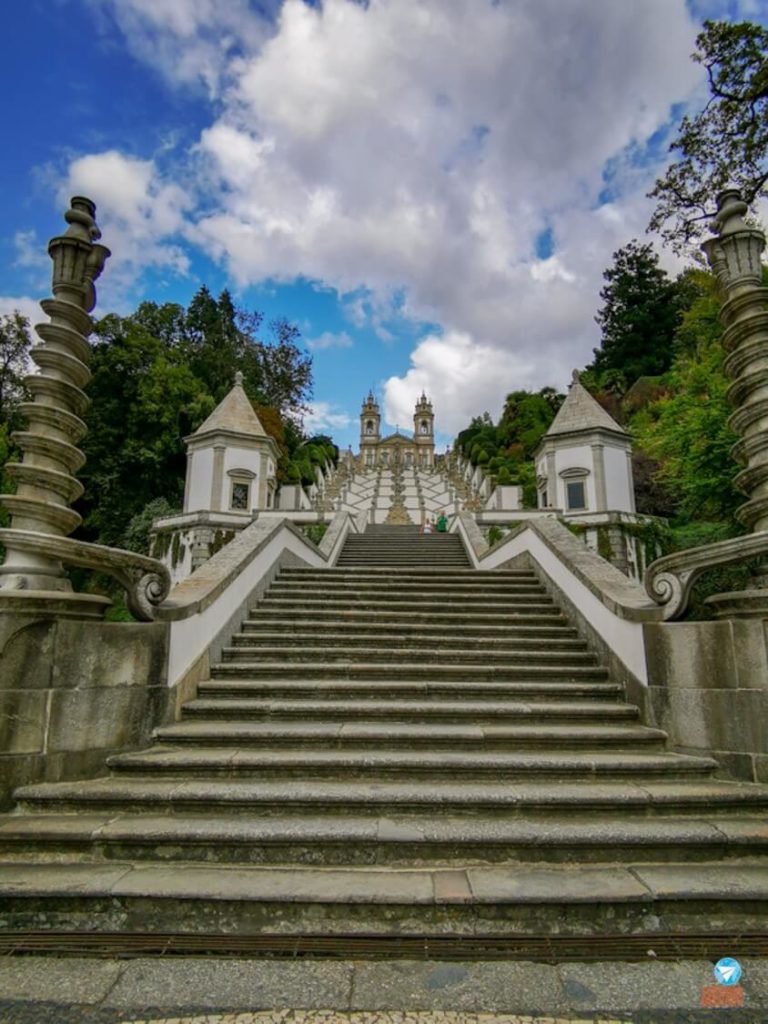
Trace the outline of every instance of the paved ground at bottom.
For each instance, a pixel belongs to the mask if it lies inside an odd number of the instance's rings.
[[[711,1024],[757,1024],[768,1020],[768,960],[743,959],[744,1008],[700,1010],[702,991],[713,984],[711,961],[549,964],[518,962],[494,962],[266,960],[208,957],[113,959],[42,956],[7,956],[0,958],[0,1023],[5,1024]]]

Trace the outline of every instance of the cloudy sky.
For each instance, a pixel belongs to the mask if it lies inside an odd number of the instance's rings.
[[[315,402],[308,427],[331,432],[341,444],[356,443],[360,398],[373,386],[391,427],[410,424],[414,400],[423,388],[432,396],[444,442],[483,409],[497,416],[506,393],[520,387],[562,386],[591,357],[602,272],[616,249],[644,233],[651,208],[645,194],[667,162],[667,148],[682,112],[700,107],[707,94],[701,70],[688,59],[703,17],[768,20],[767,0],[317,0],[28,0],[6,11],[2,90],[6,141],[0,169],[0,312],[16,307],[37,319],[36,302],[50,287],[45,241],[62,227],[61,212],[72,193],[92,196],[112,258],[100,285],[98,313],[130,311],[141,299],[186,302],[203,282],[215,293],[229,286],[239,304],[296,321],[315,360]]]

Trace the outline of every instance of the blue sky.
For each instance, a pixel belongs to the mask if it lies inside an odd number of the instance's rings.
[[[27,0],[6,12],[6,47],[1,68],[6,144],[0,166],[0,312],[16,307],[36,318],[35,302],[49,291],[45,240],[58,231],[67,195],[79,191],[94,197],[112,259],[100,286],[98,312],[129,312],[141,299],[186,302],[201,284],[232,290],[240,304],[296,321],[315,360],[315,408],[309,425],[333,433],[340,444],[356,443],[359,402],[370,386],[379,394],[390,427],[408,425],[414,400],[423,388],[433,397],[442,442],[486,408],[497,415],[505,394],[518,387],[565,386],[572,368],[587,363],[597,338],[594,320],[602,274],[616,248],[644,232],[650,209],[645,194],[665,163],[667,145],[680,115],[705,97],[701,74],[688,58],[702,17],[768,19],[767,0],[649,0],[629,4],[606,0],[371,0],[367,5],[341,0],[311,4],[292,0]]]

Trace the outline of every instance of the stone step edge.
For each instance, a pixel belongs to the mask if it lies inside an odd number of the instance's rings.
[[[399,646],[348,646],[343,642],[337,645],[321,644],[306,646],[255,642],[251,639],[249,643],[244,642],[220,648],[224,661],[239,663],[264,659],[268,662],[335,662],[375,664],[415,664],[414,655],[424,658],[432,665],[471,665],[475,667],[523,663],[542,667],[559,666],[566,672],[575,667],[599,667],[598,656],[587,648],[572,649],[541,650],[539,646],[524,646],[521,650],[513,646],[484,651],[481,662],[475,649],[469,651],[428,647],[415,649],[409,645]]]
[[[166,778],[108,777],[78,782],[28,784],[16,790],[15,798],[26,806],[22,813],[39,813],[39,806],[76,807],[90,814],[98,804],[113,806],[151,805],[155,814],[181,806],[200,806],[203,813],[232,813],[237,807],[304,814],[311,808],[312,813],[348,815],[352,809],[367,814],[429,813],[438,817],[483,808],[495,815],[522,815],[538,819],[572,813],[640,815],[653,818],[682,813],[686,816],[717,813],[763,813],[768,806],[768,789],[763,786],[718,781],[649,779],[643,781],[600,779],[539,782],[530,779],[500,785],[496,782],[431,780],[429,784],[387,780],[383,782],[295,780],[192,780],[185,784]]]
[[[404,701],[391,698],[372,698],[358,700],[330,699],[324,700],[276,698],[205,698],[199,696],[183,704],[182,712],[195,714],[222,711],[231,714],[261,713],[270,717],[322,714],[328,715],[391,716],[392,722],[400,715],[412,716],[421,715],[483,715],[494,721],[499,718],[520,718],[529,724],[537,724],[533,720],[539,716],[548,720],[552,718],[573,718],[578,722],[584,717],[605,717],[606,721],[638,719],[639,706],[615,702],[586,701],[582,703],[546,702],[540,704],[515,702],[435,699],[431,701],[417,700]]]
[[[465,693],[474,699],[474,695],[482,693],[505,694],[512,698],[528,693],[539,695],[535,698],[540,700],[589,694],[589,700],[602,696],[620,697],[624,692],[621,684],[609,681],[558,681],[536,679],[536,680],[493,681],[439,680],[434,682],[418,680],[390,680],[391,685],[405,691],[442,697],[446,693]],[[274,687],[300,692],[304,689],[321,692],[338,690],[342,692],[358,689],[372,694],[379,693],[385,689],[384,683],[378,679],[357,680],[344,678],[339,680],[288,678],[280,677],[275,679],[209,679],[198,682],[198,689],[240,692],[252,688],[264,690]]]
[[[474,866],[458,869],[400,867],[290,868],[246,866],[118,862],[114,863],[32,864],[0,864],[0,896],[3,900],[72,897],[84,902],[92,899],[200,901],[259,904],[361,904],[413,906],[452,904],[495,905],[649,904],[673,901],[735,901],[768,902],[768,874],[765,863],[723,865],[711,862],[697,863],[695,873],[690,864],[584,865],[576,873],[571,866]]]
[[[247,843],[255,839],[265,844],[309,841],[327,843],[368,841],[389,845],[436,845],[444,843],[510,845],[542,850],[567,844],[568,848],[598,846],[609,843],[616,846],[711,845],[742,847],[752,843],[768,848],[768,834],[761,814],[747,812],[735,817],[674,817],[643,818],[611,812],[610,817],[593,816],[591,821],[578,821],[569,816],[537,818],[532,814],[524,818],[506,818],[495,815],[451,816],[434,817],[423,814],[403,814],[396,820],[388,816],[338,815],[326,813],[240,816],[147,813],[97,814],[80,815],[32,812],[0,818],[0,844],[30,841],[71,843],[132,841],[151,844],[157,839],[193,843],[218,842]]]

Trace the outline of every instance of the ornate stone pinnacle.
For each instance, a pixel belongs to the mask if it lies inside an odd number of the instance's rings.
[[[163,564],[146,556],[68,538],[81,519],[69,506],[83,491],[73,474],[82,466],[85,457],[75,445],[88,431],[80,417],[89,402],[82,389],[89,380],[90,348],[86,339],[93,327],[89,313],[96,301],[95,285],[110,251],[95,241],[101,236],[95,221],[95,205],[88,199],[76,196],[65,216],[69,226],[65,234],[51,239],[48,250],[53,262],[53,297],[40,303],[50,322],[35,327],[43,343],[32,348],[31,357],[41,371],[24,379],[33,400],[19,406],[28,422],[28,429],[12,435],[23,450],[23,461],[6,465],[7,472],[17,481],[17,494],[0,496],[12,516],[10,528],[0,530],[0,540],[6,547],[6,559],[0,570],[0,611],[79,617],[102,617],[109,599],[93,594],[75,594],[64,573],[63,564],[95,569],[113,575],[127,591],[128,608],[137,619],[149,620],[169,591],[171,577]]]
[[[48,251],[53,263],[52,286],[54,297],[40,302],[50,321],[35,327],[43,343],[32,348],[30,355],[41,371],[26,377],[25,384],[33,398],[19,407],[29,423],[27,429],[12,435],[23,451],[22,462],[8,464],[7,471],[17,482],[16,495],[2,495],[2,502],[12,515],[11,530],[5,540],[7,551],[5,563],[0,569],[0,588],[67,591],[72,590],[60,562],[21,546],[14,547],[13,530],[66,538],[80,522],[80,516],[69,506],[84,490],[73,474],[84,464],[84,455],[75,445],[87,432],[81,417],[89,401],[82,389],[89,379],[90,348],[86,339],[93,327],[89,313],[95,303],[95,283],[110,252],[93,241],[101,235],[94,219],[95,205],[88,199],[76,196],[65,216],[69,226],[65,233],[50,240]]]
[[[235,374],[235,386],[242,387],[243,385],[244,377],[243,372],[238,370]]]
[[[736,478],[737,484],[750,498],[737,512],[739,520],[755,532],[768,530],[768,402],[765,392],[768,387],[768,290],[762,287],[762,266],[760,257],[766,243],[763,233],[747,224],[744,218],[748,208],[737,189],[729,188],[718,195],[718,211],[713,222],[720,235],[705,242],[703,248],[726,298],[720,316],[725,328],[723,344],[728,354],[724,364],[725,371],[734,380],[727,394],[736,408],[728,423],[742,438],[734,447],[734,457],[745,467]]]

